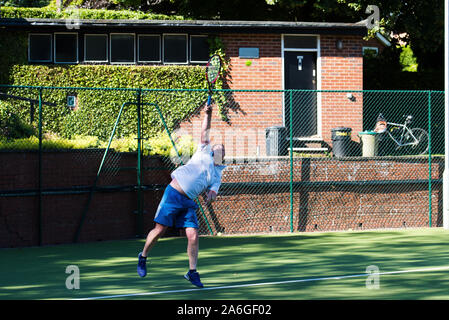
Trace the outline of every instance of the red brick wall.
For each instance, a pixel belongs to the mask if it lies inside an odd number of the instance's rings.
[[[211,136],[213,143],[224,143],[229,153],[235,156],[262,156],[266,154],[265,147],[266,143],[265,134],[265,129],[272,126],[283,126],[283,94],[279,92],[275,93],[235,92],[232,97],[232,102],[226,106],[230,120],[226,123],[220,119],[216,111],[213,115]],[[282,37],[278,34],[265,34],[261,35],[247,34],[226,34],[221,36],[223,43],[226,48],[226,54],[230,61],[230,75],[228,81],[229,88],[237,90],[282,90],[284,86],[283,82]],[[319,81],[322,90],[363,90],[363,67],[362,48],[364,41],[360,36],[329,36],[321,35],[320,40],[320,51],[321,77]],[[331,146],[331,129],[337,127],[349,127],[353,129],[353,140],[358,141],[356,133],[363,130],[363,102],[361,94],[354,92],[355,100],[351,101],[347,97],[347,93],[332,93],[320,93],[321,104],[318,111],[321,115],[321,137]],[[180,125],[183,132],[192,135],[197,142],[199,140],[201,120],[198,116],[194,116],[190,121]],[[256,59],[239,59],[238,49],[242,47],[258,47],[260,58]],[[337,50],[334,43],[340,38],[343,42],[343,50]],[[249,60],[252,65],[246,65]]]
[[[321,50],[321,90],[363,90],[363,62],[362,49],[364,41],[361,37],[355,36],[343,36],[339,37],[331,36],[320,36]],[[363,129],[363,96],[359,93],[352,93],[355,98],[354,101],[348,99],[347,92],[341,93],[332,92],[328,93],[322,93],[322,136],[327,142],[331,142],[331,129],[338,127],[348,127],[352,128],[353,133],[357,133]],[[343,47],[340,51],[336,49],[336,39],[340,39],[343,43]],[[353,140],[358,141],[356,134],[353,134]]]
[[[313,159],[295,159],[293,167],[294,181],[312,183],[308,185],[294,184],[293,209],[293,226],[295,231],[311,231],[411,227],[428,227],[428,167],[426,159],[418,158],[374,160],[366,159],[343,160]],[[290,231],[290,161],[285,160],[229,164],[223,175],[223,183],[217,201],[211,206],[203,206],[214,232],[234,233]],[[42,207],[42,245],[72,243],[88,198],[88,193],[82,192],[63,193],[64,189],[92,186],[102,153],[97,151],[77,152],[44,152],[43,179],[46,191],[58,191],[43,196]],[[20,195],[20,191],[37,191],[37,152],[1,152],[2,165],[0,169],[0,194],[15,190],[16,196],[0,196],[0,247],[38,246],[39,214],[39,202],[36,194]],[[79,242],[135,238],[139,226],[135,212],[137,208],[136,177],[136,170],[121,170],[102,175],[98,185],[130,187],[125,190],[95,193],[79,237]],[[143,222],[144,235],[153,225],[153,217],[163,194],[164,186],[170,182],[170,175],[161,159],[145,156],[143,166],[153,168],[143,172],[143,182],[147,187],[157,183],[160,188],[143,190],[143,207],[145,211]],[[441,226],[442,202],[441,184],[435,183],[432,189],[432,226]],[[107,161],[108,166],[130,167],[136,165],[136,153],[116,154]],[[432,179],[441,179],[444,165],[443,159],[435,158],[432,163]],[[209,234],[200,211],[199,216],[202,234]],[[396,184],[380,183],[393,180],[410,180],[409,183]],[[360,184],[359,181],[373,181],[378,184]],[[416,179],[425,181],[415,184]]]
[[[281,52],[281,35],[265,34],[267,35],[247,34],[225,34],[220,36],[226,49],[226,56],[230,59],[231,75],[231,80],[228,86],[232,89],[244,89],[249,90],[253,89],[278,90],[283,90],[282,75],[282,68],[283,68]],[[259,48],[259,59],[243,59],[239,58],[239,48],[252,47]],[[245,65],[247,61],[252,61],[250,66]]]
[[[368,159],[340,160],[321,158],[294,159],[293,168],[293,231],[325,231],[415,227],[429,227],[429,220],[428,164],[426,159]],[[233,234],[252,232],[289,232],[291,207],[290,200],[290,162],[286,160],[230,164],[224,173],[222,187],[217,200],[206,212],[214,232]],[[432,226],[442,226],[442,195],[441,184],[434,184],[431,191]],[[444,165],[442,159],[435,159],[432,164],[432,179],[441,179]]]
[[[88,200],[88,187],[93,185],[104,150],[87,150],[83,151],[43,152],[42,185],[47,194],[42,196],[42,235],[41,240],[43,245],[69,243],[73,241]],[[38,152],[1,152],[2,166],[0,166],[0,194],[9,191],[15,192],[16,196],[0,196],[0,247],[31,246],[39,244],[39,202],[37,194],[38,182]],[[94,195],[79,236],[79,242],[134,238],[137,233],[137,195],[133,187],[120,191],[94,193]],[[98,182],[98,187],[115,186],[135,186],[137,179],[135,170],[121,170],[102,174]],[[153,224],[153,217],[164,190],[148,191],[143,192],[145,206],[144,225],[145,233]],[[113,154],[106,160],[106,167],[136,167],[136,154]],[[170,180],[169,173],[166,169],[144,171],[142,180],[144,184],[167,184]],[[156,168],[164,166],[160,159],[146,157],[142,166]],[[29,192],[23,196],[19,194],[25,191]]]

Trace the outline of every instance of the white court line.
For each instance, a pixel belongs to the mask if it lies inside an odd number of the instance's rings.
[[[407,270],[397,271],[384,272],[372,273],[368,273],[349,275],[326,277],[303,279],[269,282],[255,283],[213,287],[199,288],[190,289],[174,290],[128,294],[115,295],[92,297],[76,299],[74,300],[89,300],[108,299],[129,297],[144,296],[156,295],[174,293],[179,293],[199,291],[217,290],[250,287],[274,285],[282,284],[297,283],[311,282],[315,281],[334,280],[348,279],[351,278],[366,277],[376,275],[388,275],[408,273],[427,272],[436,271],[449,270],[449,266],[445,266],[443,267],[427,268]]]

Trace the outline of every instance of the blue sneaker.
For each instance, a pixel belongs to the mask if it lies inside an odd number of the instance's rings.
[[[195,271],[194,272],[188,271],[184,276],[184,278],[191,282],[194,285],[200,288],[202,288],[205,286],[201,283],[199,273]]]
[[[138,259],[137,272],[140,277],[145,277],[147,273],[146,264],[147,257],[143,257],[141,252],[140,254],[139,252]]]

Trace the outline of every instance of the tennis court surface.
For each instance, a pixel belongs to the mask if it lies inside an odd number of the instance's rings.
[[[204,237],[200,239],[199,271],[206,288],[198,290],[182,277],[188,265],[185,238],[162,238],[151,253],[147,278],[139,278],[136,272],[137,255],[144,243],[142,239],[24,248],[0,249],[0,299],[158,299],[169,300],[192,299],[199,300],[278,299],[287,300],[322,299],[449,299],[449,231],[439,228],[425,229],[389,230],[354,232],[301,233],[273,235]]]

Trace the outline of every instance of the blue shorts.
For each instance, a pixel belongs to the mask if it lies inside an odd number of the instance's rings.
[[[168,227],[185,228],[190,227],[198,229],[198,224],[196,212],[198,206],[195,202],[172,187],[173,186],[168,185],[164,193],[156,213],[154,220],[155,222]]]

